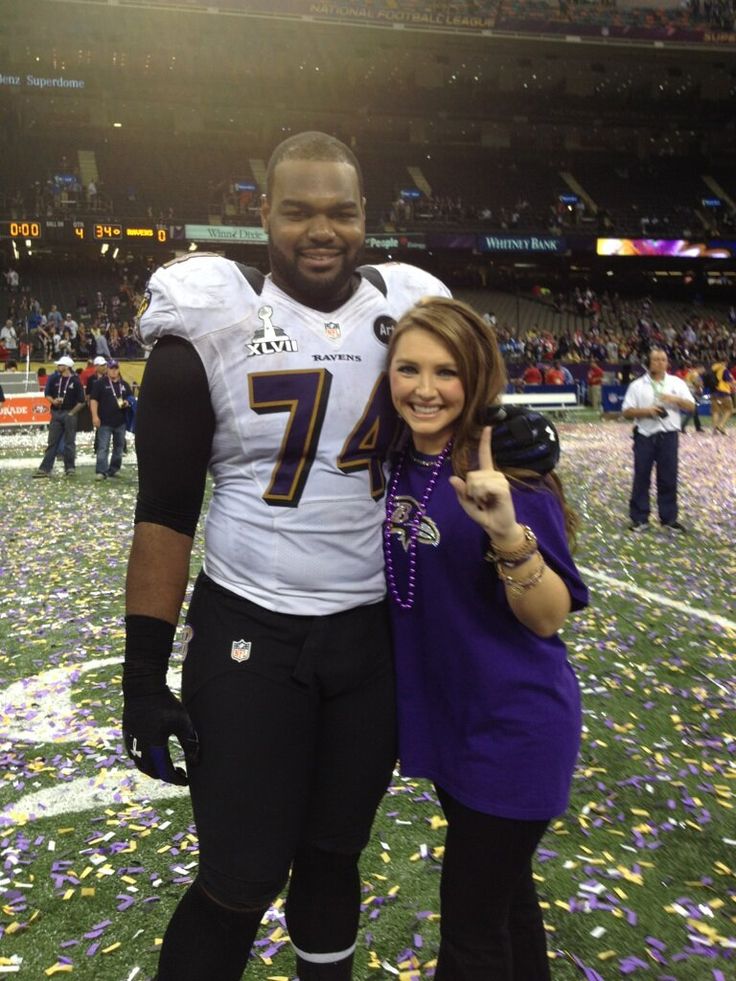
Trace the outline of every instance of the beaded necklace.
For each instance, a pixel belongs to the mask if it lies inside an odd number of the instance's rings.
[[[417,506],[415,516],[407,524],[408,542],[407,546],[408,566],[408,588],[405,600],[399,591],[393,561],[391,546],[392,519],[396,508],[396,492],[407,453],[407,448],[402,454],[391,479],[386,505],[387,515],[383,528],[385,564],[388,590],[390,597],[401,609],[410,610],[414,603],[416,584],[416,547],[422,520],[426,515],[428,503],[435,488],[442,466],[451,452],[453,440],[451,439],[436,459],[421,501]],[[412,459],[424,465],[424,461],[420,460],[409,450]]]

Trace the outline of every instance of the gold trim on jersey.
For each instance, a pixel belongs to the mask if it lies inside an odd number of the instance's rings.
[[[289,415],[269,485],[261,498],[268,503],[276,505],[296,506],[305,485],[315,454],[328,399],[332,377],[327,369],[295,369],[282,371],[252,373],[248,375],[250,409],[259,414],[288,411]],[[286,396],[269,399],[258,399],[253,386],[268,378],[284,379],[296,376],[316,376],[317,386],[309,408],[309,422],[294,474],[287,491],[274,494],[273,489],[281,477],[287,449],[300,404],[305,401],[303,396],[290,397]]]

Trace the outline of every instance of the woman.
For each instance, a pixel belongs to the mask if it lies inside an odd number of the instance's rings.
[[[557,632],[570,612],[587,605],[587,592],[570,557],[568,538],[574,532],[575,516],[566,506],[559,479],[550,472],[504,473],[493,466],[490,427],[484,425],[505,384],[505,372],[492,329],[469,307],[455,300],[428,298],[400,319],[389,345],[388,360],[393,404],[408,429],[405,448],[394,468],[387,499],[386,564],[396,650],[402,773],[433,780],[448,823],[441,887],[441,940],[436,981],[541,981],[550,977],[542,918],[532,878],[531,858],[551,818],[566,810],[581,726],[578,685]],[[547,456],[536,470],[547,471],[553,464]]]

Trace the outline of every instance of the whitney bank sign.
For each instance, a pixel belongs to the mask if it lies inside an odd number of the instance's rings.
[[[532,235],[526,236],[486,235],[479,237],[479,246],[482,251],[491,252],[557,253],[565,251],[565,240],[558,237],[550,236],[536,236]]]

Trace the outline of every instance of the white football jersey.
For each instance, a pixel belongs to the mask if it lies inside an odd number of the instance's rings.
[[[387,296],[365,279],[344,306],[326,314],[301,305],[266,278],[259,295],[234,262],[212,255],[200,254],[184,257],[156,271],[149,282],[148,305],[139,322],[145,343],[172,334],[192,342],[206,370],[216,422],[210,466],[215,487],[205,524],[205,571],[216,583],[268,609],[294,614],[323,615],[378,601],[385,595],[381,532],[386,474],[383,460],[397,426],[384,365],[392,324],[423,295],[450,295],[440,280],[410,265],[391,263],[379,266]]]

